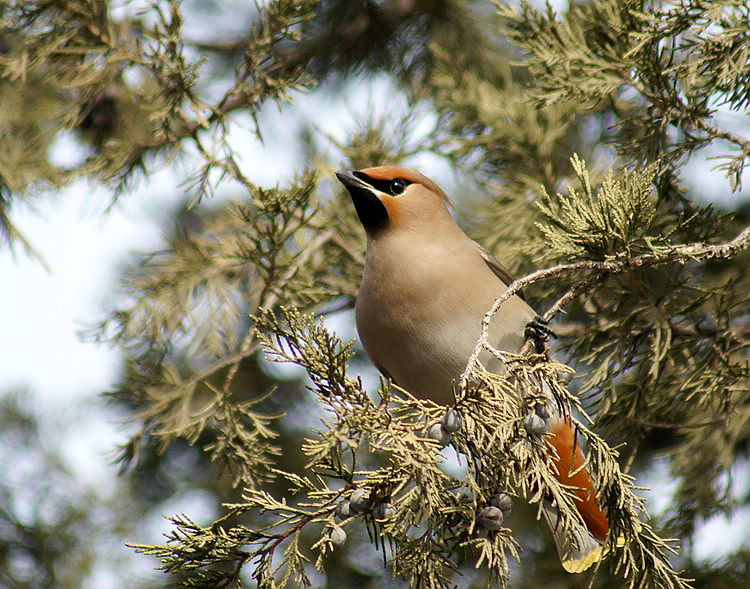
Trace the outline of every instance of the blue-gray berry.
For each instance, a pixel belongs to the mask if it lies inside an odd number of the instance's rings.
[[[370,507],[371,503],[368,490],[363,489],[355,489],[352,493],[349,500],[350,508],[354,513],[361,513],[367,511]]]
[[[438,442],[443,446],[445,446],[452,440],[451,434],[444,429],[441,423],[434,423],[427,431],[427,437]]]
[[[453,409],[448,409],[444,415],[441,421],[442,428],[447,432],[452,434],[458,432],[462,427],[462,417],[457,411]]]
[[[335,507],[335,515],[338,519],[343,520],[348,518],[353,515],[351,507],[349,500],[343,500]]]
[[[547,432],[548,428],[545,420],[540,417],[535,413],[533,413],[524,418],[523,423],[524,427],[529,433],[538,434],[543,434]]]
[[[506,515],[511,512],[512,508],[512,500],[510,496],[504,493],[499,493],[494,496],[491,501],[491,505],[498,508]]]
[[[484,528],[488,530],[493,531],[500,529],[502,527],[503,519],[503,512],[498,507],[492,506],[487,506],[482,509],[479,514],[478,519],[479,524]]]
[[[340,527],[335,527],[331,529],[329,536],[334,546],[340,546],[344,544],[346,540],[347,536],[345,531]]]

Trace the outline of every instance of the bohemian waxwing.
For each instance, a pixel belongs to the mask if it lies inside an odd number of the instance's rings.
[[[392,165],[352,171],[342,169],[336,175],[350,193],[358,216],[366,231],[367,245],[363,277],[356,304],[356,325],[363,346],[374,365],[394,382],[417,397],[443,404],[451,403],[453,386],[465,368],[478,339],[482,318],[513,279],[509,272],[486,251],[463,232],[449,212],[450,200],[434,182],[415,170]],[[553,415],[546,423],[548,440],[558,453],[553,457],[560,482],[578,489],[576,505],[586,526],[574,532],[577,541],[572,542],[558,524],[559,512],[549,501],[543,501],[543,512],[553,533],[563,566],[570,572],[581,572],[603,557],[609,524],[599,504],[578,443],[570,423]],[[490,343],[500,350],[518,352],[523,345],[525,328],[537,315],[518,295],[504,303],[490,324]],[[504,371],[491,357],[481,357],[488,370]]]

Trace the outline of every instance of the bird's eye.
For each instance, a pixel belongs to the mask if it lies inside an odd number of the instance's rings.
[[[403,179],[397,178],[392,181],[389,188],[391,194],[395,196],[403,193],[406,187],[406,183]]]

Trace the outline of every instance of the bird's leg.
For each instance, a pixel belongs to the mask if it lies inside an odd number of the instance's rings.
[[[542,317],[537,315],[537,316],[526,324],[524,331],[525,338],[532,341],[534,345],[535,352],[540,354],[545,352],[546,348],[545,344],[549,341],[550,337],[557,339],[556,334],[548,326],[548,322]]]

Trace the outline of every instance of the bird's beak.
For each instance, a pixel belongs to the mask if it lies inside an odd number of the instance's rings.
[[[362,224],[368,232],[375,232],[384,228],[389,223],[389,217],[387,209],[377,194],[377,191],[363,180],[355,175],[354,170],[341,170],[336,172],[336,176],[340,182],[344,185],[350,194],[359,218]]]

